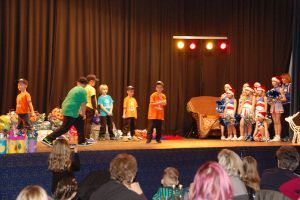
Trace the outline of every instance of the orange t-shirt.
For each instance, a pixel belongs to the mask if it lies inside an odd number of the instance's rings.
[[[17,106],[16,104],[16,113],[19,114],[27,114],[31,112],[30,109],[29,102],[31,102],[31,97],[29,93],[27,92],[21,92],[17,97],[16,102]]]
[[[150,101],[148,113],[148,119],[153,119],[164,120],[164,105],[154,105],[151,103],[157,103],[157,102],[165,100],[166,102],[166,97],[163,93],[159,93],[155,92],[150,96]]]
[[[136,99],[133,97],[128,97],[128,96],[124,98],[123,108],[125,109],[125,118],[127,118],[132,117],[137,118],[137,109],[138,105]]]

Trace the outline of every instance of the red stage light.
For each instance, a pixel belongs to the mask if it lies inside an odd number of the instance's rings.
[[[227,44],[224,42],[223,41],[220,45],[220,49],[223,50],[225,50],[227,48]]]
[[[193,42],[189,44],[189,48],[192,50],[196,49],[197,45],[196,47],[196,44]]]

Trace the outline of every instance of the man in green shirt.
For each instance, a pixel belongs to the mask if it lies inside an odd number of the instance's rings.
[[[81,77],[78,81],[76,86],[71,89],[64,100],[62,104],[62,113],[64,117],[62,126],[53,132],[42,140],[42,143],[46,145],[51,146],[53,145],[53,141],[58,137],[68,132],[70,128],[74,125],[74,126],[77,130],[78,136],[78,144],[82,146],[85,146],[90,144],[86,142],[84,135],[84,121],[86,117],[85,112],[86,112],[87,94],[85,89],[83,88],[85,87],[87,83],[87,79],[85,77]]]

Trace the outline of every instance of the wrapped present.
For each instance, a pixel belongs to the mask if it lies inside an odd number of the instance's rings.
[[[27,141],[26,145],[27,149],[26,147],[28,153],[33,153],[37,151],[37,139],[38,135],[37,131],[31,130],[30,129],[27,133]]]
[[[95,139],[93,140],[98,140],[99,139],[100,125],[92,124],[91,129],[91,135],[90,133],[91,138]]]
[[[2,154],[6,154],[6,151],[7,141],[5,137],[5,133],[4,132],[0,132],[0,156]]]
[[[10,130],[7,139],[7,153],[11,154],[14,153],[25,153],[26,151],[25,141],[26,139],[26,135],[24,131],[12,130]]]
[[[136,137],[145,138],[147,137],[147,130],[146,129],[142,130],[137,130],[139,129],[135,130],[135,135]]]
[[[100,116],[99,115],[97,116],[95,115],[92,120],[92,123],[97,125],[100,124]]]
[[[78,137],[76,128],[73,126],[72,126],[69,131],[68,133],[69,137],[68,136],[69,140],[69,144],[78,144]]]

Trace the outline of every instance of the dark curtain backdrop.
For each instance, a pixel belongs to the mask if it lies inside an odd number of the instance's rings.
[[[238,93],[243,82],[247,81],[251,82],[258,81],[270,86],[270,77],[287,71],[292,45],[293,6],[294,0],[255,0],[249,1],[231,0],[93,0],[3,0],[0,3],[0,54],[1,78],[0,83],[1,95],[0,102],[2,114],[15,107],[15,100],[17,93],[17,79],[23,77],[29,80],[29,91],[32,95],[34,107],[41,112],[48,112],[60,103],[67,93],[74,85],[79,76],[94,73],[100,77],[101,83],[107,83],[109,87],[109,92],[115,101],[114,119],[119,128],[122,124],[121,116],[122,110],[122,101],[126,93],[125,89],[128,84],[134,85],[139,107],[138,128],[145,128],[147,124],[146,118],[149,100],[149,96],[154,89],[154,85],[157,80],[165,81],[165,92],[168,98],[168,105],[166,109],[166,119],[164,127],[167,133],[182,133],[183,129],[190,124],[189,117],[185,109],[187,101],[193,96],[208,95],[218,96],[222,91],[224,83],[230,82],[236,87]],[[179,52],[175,47],[175,43],[172,39],[172,35],[223,35],[229,37],[230,49],[230,54],[226,55]]]
[[[292,95],[291,114],[292,114],[300,111],[300,96],[299,92],[300,88],[300,1],[295,1],[294,12],[294,25],[293,44],[292,64],[293,83],[292,88]]]

